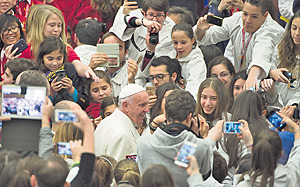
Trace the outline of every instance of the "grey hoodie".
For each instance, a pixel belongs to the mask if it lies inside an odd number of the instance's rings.
[[[299,139],[294,142],[294,146],[291,151],[289,158],[286,164],[287,165],[283,165],[279,163],[278,162],[274,175],[274,187],[299,187],[300,185],[300,139]],[[244,177],[244,181],[243,181],[236,185],[238,187],[250,187],[251,185],[251,179],[249,175],[245,175]],[[255,183],[256,185],[254,186],[259,186],[260,182],[260,178],[258,177]]]
[[[167,167],[171,174],[177,187],[187,187],[189,186],[187,182],[188,175],[185,169],[178,166],[174,163],[174,159],[182,146],[184,141],[189,141],[197,144],[197,148],[195,154],[194,154],[197,159],[201,174],[205,175],[209,173],[212,167],[212,148],[215,144],[214,140],[207,138],[203,140],[198,138],[192,133],[185,130],[181,132],[178,136],[172,136],[166,133],[159,128],[151,135],[143,136],[138,139],[137,147],[138,163],[141,174],[152,164],[161,164]]]

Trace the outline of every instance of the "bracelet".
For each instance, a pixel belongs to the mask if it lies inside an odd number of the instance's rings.
[[[158,126],[160,125],[153,120],[152,122]]]
[[[252,144],[247,146],[246,147],[246,148],[250,148],[254,145]]]
[[[154,132],[157,128],[157,127],[152,126],[150,122],[149,126],[150,130]],[[155,121],[154,124],[156,124]]]
[[[294,132],[295,135],[297,133],[300,132],[300,128],[297,128]]]
[[[146,27],[145,26],[143,22],[143,20],[144,18],[141,19],[142,26]]]
[[[75,166],[80,165],[80,162],[74,162],[71,167],[73,168]]]

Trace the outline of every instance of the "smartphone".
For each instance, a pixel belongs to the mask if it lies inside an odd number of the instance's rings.
[[[63,155],[72,155],[72,151],[70,150],[70,146],[69,142],[58,142],[57,145],[58,150],[58,154]]]
[[[300,108],[296,108],[294,111],[293,118],[296,119],[300,119]]]
[[[286,126],[286,124],[284,123],[280,123],[282,122],[282,118],[274,111],[271,111],[267,116],[267,118],[274,126],[277,130],[282,131],[282,128],[283,130]]]
[[[97,52],[105,53],[108,57],[108,62],[99,64],[98,67],[119,67],[119,44],[97,44]]]
[[[41,119],[42,115],[42,107],[45,99],[46,93],[46,88],[44,87],[27,86],[13,85],[6,85],[6,84],[2,86],[2,106],[1,115],[13,118],[28,119]]]
[[[56,109],[55,112],[55,121],[58,122],[77,122],[78,120],[77,116],[72,110],[68,110]]]
[[[181,149],[177,158],[177,160],[175,160],[175,164],[176,164],[183,167],[187,168],[188,166],[189,160],[187,160],[187,157],[191,156],[195,153],[197,145],[194,143],[187,141],[185,141],[182,147],[181,148]]]
[[[239,126],[242,126],[242,123],[236,122],[224,122],[223,131],[223,133],[229,134],[233,134],[242,133],[242,132],[239,128]]]
[[[135,161],[136,163],[137,161],[137,155],[128,155],[124,158],[129,159],[131,159]]]
[[[207,23],[210,23],[218,26],[222,26],[223,18],[215,16],[209,15],[207,15]]]
[[[65,70],[58,70],[57,72],[56,70],[56,75],[58,78],[57,77],[57,82],[61,81],[62,79],[66,77],[66,75]]]
[[[28,46],[25,40],[24,39],[20,39],[19,41],[14,44],[11,51],[13,52],[17,47],[18,49],[15,54],[15,56],[19,54],[25,50],[27,47],[28,49]]]
[[[156,88],[153,86],[146,86],[146,91],[149,96],[151,96],[155,95],[156,91]]]
[[[128,6],[138,6],[136,0],[128,0],[128,2],[135,2],[137,4],[132,4]]]

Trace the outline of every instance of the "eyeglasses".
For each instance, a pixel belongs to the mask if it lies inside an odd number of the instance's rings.
[[[1,34],[4,35],[8,35],[10,30],[12,33],[17,33],[19,31],[19,27],[17,26],[10,26],[12,27],[1,30]]]
[[[148,13],[150,14],[145,14],[145,16],[147,16],[150,20],[154,19],[155,16],[157,19],[160,19],[166,16],[163,14],[159,14],[155,15],[152,13]]]
[[[211,74],[211,77],[222,77],[223,78],[229,75],[231,73],[227,72],[221,72],[219,75],[215,74]]]
[[[152,75],[151,74],[148,78],[149,81],[153,82],[154,81],[154,77],[157,81],[159,81],[163,80],[165,76],[170,75],[168,74],[158,74],[154,76]]]

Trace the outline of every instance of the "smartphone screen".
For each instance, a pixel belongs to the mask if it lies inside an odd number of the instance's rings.
[[[175,164],[176,164],[183,167],[188,167],[188,165],[189,161],[186,158],[193,155],[195,153],[196,149],[196,144],[189,142],[185,142],[183,146],[182,146],[179,154],[177,158],[177,160],[175,160]]]
[[[242,132],[239,128],[239,126],[243,125],[242,124],[238,122],[225,122],[224,125],[223,132],[229,134],[233,134],[242,133]]]
[[[268,119],[274,126],[274,127],[280,131],[287,125],[284,123],[281,124],[282,118],[275,112],[273,112],[268,118]]]
[[[78,121],[77,115],[70,110],[57,110],[59,109],[55,110],[55,119],[58,123],[59,121],[66,122],[74,122]]]
[[[72,151],[70,149],[70,144],[67,142],[58,142],[57,144],[58,150],[58,154],[72,155]]]

